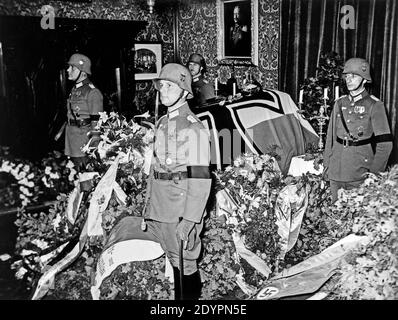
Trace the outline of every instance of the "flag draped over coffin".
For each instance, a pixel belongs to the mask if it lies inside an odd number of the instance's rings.
[[[254,95],[230,102],[226,101],[224,105],[212,104],[195,111],[197,115],[210,133],[211,139],[211,160],[213,165],[217,164],[218,169],[228,165],[240,154],[246,152],[261,154],[267,153],[272,145],[277,145],[276,151],[281,158],[278,162],[283,174],[287,174],[292,157],[305,153],[305,148],[308,143],[318,144],[319,137],[307,120],[298,113],[298,109],[291,97],[286,93],[275,90],[264,90]],[[230,130],[230,137],[226,137],[225,130]],[[237,137],[241,140],[241,145],[237,144]]]

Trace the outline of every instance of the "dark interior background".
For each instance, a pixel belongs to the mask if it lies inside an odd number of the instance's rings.
[[[39,159],[52,150],[62,151],[64,140],[62,136],[57,142],[54,138],[66,118],[66,100],[73,83],[67,79],[67,62],[71,54],[80,52],[90,57],[92,64],[92,81],[100,89],[104,96],[104,111],[116,110],[128,116],[134,113],[133,99],[135,92],[134,69],[133,63],[134,59],[134,40],[137,33],[145,27],[146,22],[101,20],[97,19],[78,19],[56,18],[55,29],[41,29],[40,17],[0,16],[0,38],[3,53],[2,84],[5,88],[5,94],[0,96],[0,145],[8,145],[12,147],[11,153],[16,156],[31,159]],[[116,77],[115,68],[120,68],[122,94],[120,102],[117,97]]]

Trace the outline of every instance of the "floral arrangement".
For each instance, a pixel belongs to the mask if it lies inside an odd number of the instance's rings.
[[[101,141],[97,150],[86,148],[90,158],[88,166],[89,170],[98,172],[100,177],[105,173],[109,163],[118,156],[120,160],[116,180],[128,196],[125,204],[120,204],[113,194],[107,209],[103,213],[102,226],[105,236],[90,237],[83,253],[73,265],[57,276],[54,288],[50,294],[56,298],[83,299],[91,299],[89,285],[95,265],[103,248],[104,242],[115,224],[126,215],[140,216],[144,205],[146,184],[146,176],[143,170],[145,152],[153,137],[151,130],[128,121],[114,112],[109,115],[102,113],[100,119],[98,128],[101,133]],[[83,199],[77,219],[72,225],[65,214],[68,198],[66,194],[60,194],[48,213],[43,212],[32,215],[22,211],[18,213],[17,225],[19,229],[16,250],[16,260],[13,265],[18,278],[24,278],[29,288],[34,288],[40,275],[46,270],[48,264],[54,256],[46,258],[46,254],[63,244],[78,237],[84,222],[87,217],[88,205],[91,195],[87,193]],[[121,298],[126,299],[163,299],[170,296],[170,284],[164,280],[164,275],[161,271],[161,260],[142,262],[134,262],[118,267],[101,286],[101,299]],[[206,285],[202,297],[207,298],[222,296],[235,287],[235,259],[225,260],[234,255],[234,248],[231,236],[225,226],[216,226],[215,218],[209,217],[206,221],[207,230],[205,236],[208,246],[202,262],[202,279]],[[157,281],[148,280],[149,275],[153,276],[156,272]],[[99,178],[92,182],[94,187]],[[121,282],[126,284],[122,289]]]
[[[398,166],[380,177],[371,176],[359,190],[344,193],[342,199],[335,205],[331,204],[328,183],[320,176],[309,174],[298,177],[282,177],[274,154],[260,155],[244,154],[237,158],[231,166],[222,171],[215,172],[216,178],[215,192],[226,189],[238,208],[227,222],[212,209],[206,219],[203,237],[203,252],[199,264],[203,286],[201,299],[247,298],[236,284],[237,275],[243,274],[245,282],[257,289],[273,275],[314,255],[351,233],[371,235],[371,245],[357,251],[342,268],[337,282],[335,299],[380,298],[396,298],[397,262],[396,202],[397,196]],[[93,182],[93,188],[116,157],[120,159],[116,180],[128,196],[126,203],[121,204],[113,194],[106,210],[102,214],[102,225],[104,236],[90,237],[80,257],[66,270],[56,276],[55,283],[49,295],[57,299],[91,299],[90,288],[93,272],[107,236],[119,220],[128,215],[140,216],[144,205],[146,184],[146,176],[143,170],[145,163],[145,153],[153,138],[151,130],[126,119],[115,113],[101,115],[99,129],[101,133],[101,142],[96,150],[87,148],[90,159],[89,168],[100,175]],[[17,216],[18,235],[14,267],[17,277],[24,279],[29,287],[35,288],[38,277],[44,272],[55,255],[53,250],[78,237],[86,219],[91,192],[84,195],[76,221],[72,224],[66,216],[68,193],[59,193],[56,201],[48,212],[28,213],[22,208]],[[173,287],[166,279],[164,273],[164,257],[153,261],[132,262],[119,266],[101,285],[101,299],[171,299]],[[298,190],[306,189],[308,194],[308,204],[296,244],[282,259],[275,210],[278,195],[284,187],[295,184]],[[269,277],[265,277],[244,260],[238,258],[233,237],[236,233],[240,236],[246,247],[266,263],[272,271]],[[54,190],[63,186],[56,177],[57,167],[46,174],[48,185],[51,172]]]
[[[352,232],[369,237],[370,241],[367,245],[359,248],[352,253],[340,270],[338,280],[333,290],[332,299],[346,299],[351,300],[355,299],[396,300],[398,296],[398,182],[398,164],[389,171],[377,176],[370,174],[361,187],[354,190],[345,192],[337,205],[337,209],[353,217]]]
[[[33,162],[26,160],[12,158],[4,147],[0,153],[0,181],[4,181],[2,186],[0,183],[0,207],[24,207],[35,204],[41,203],[47,200],[54,200],[59,192],[69,192],[73,188],[77,173],[74,169],[73,163],[60,153],[55,151],[51,153],[40,162]]]
[[[277,190],[280,186],[282,177],[276,159],[268,155],[259,155],[246,154],[235,159],[233,165],[226,168],[224,172],[219,172],[217,176],[222,187],[227,188],[231,196],[237,204],[238,209],[234,215],[230,226],[233,232],[244,236],[246,246],[250,250],[257,252],[269,264],[273,264],[275,259],[278,255],[278,237],[277,228],[272,208],[276,200]]]

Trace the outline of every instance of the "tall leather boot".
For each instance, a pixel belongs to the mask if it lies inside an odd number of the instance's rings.
[[[184,275],[183,278],[183,295],[182,299],[185,300],[198,300],[201,294],[202,283],[201,282],[199,270],[196,271],[196,272],[190,275]]]
[[[182,300],[181,295],[180,278],[180,273],[178,268],[177,267],[173,267],[174,281],[174,299],[177,300]]]

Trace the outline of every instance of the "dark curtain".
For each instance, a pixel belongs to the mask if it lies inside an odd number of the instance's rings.
[[[369,88],[370,92],[385,103],[394,139],[394,147],[390,163],[398,163],[398,157],[397,95],[398,87],[398,22],[397,5],[395,0],[281,0],[281,39],[279,89],[288,93],[297,101],[299,88],[305,78],[316,76],[316,70],[321,54],[333,51],[338,53],[345,60],[354,57],[361,57],[366,59],[370,62],[373,82]],[[345,5],[353,6],[355,15],[354,29],[342,29],[340,22],[347,13],[340,10]]]

